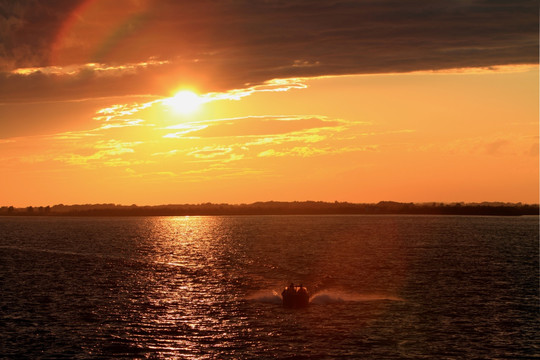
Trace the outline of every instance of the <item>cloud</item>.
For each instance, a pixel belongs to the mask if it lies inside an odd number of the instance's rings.
[[[339,128],[349,123],[342,120],[329,120],[321,116],[311,116],[307,115],[301,116],[283,116],[251,116],[239,118],[213,120],[209,121],[203,121],[196,125],[189,125],[190,129],[189,136],[206,138],[213,137],[258,137],[268,135],[277,136],[285,134],[297,133],[302,131],[326,128]],[[180,127],[185,128],[188,124],[183,124],[171,127],[176,128]]]
[[[200,169],[185,171],[181,173],[183,181],[194,182],[207,181],[209,180],[222,179],[241,178],[247,175],[256,175],[259,179],[263,176],[270,176],[270,174],[265,170],[247,167],[241,167],[239,166],[231,167],[226,163],[215,163]]]
[[[352,147],[334,148],[330,147],[320,148],[308,147],[304,146],[298,147],[294,147],[290,149],[286,149],[279,151],[273,149],[269,149],[259,153],[257,156],[260,157],[282,157],[287,156],[306,157],[310,157],[324,155],[343,154],[341,153],[352,152],[377,151],[379,146],[373,145],[368,146],[360,147]]]
[[[208,0],[195,1],[149,0],[42,1],[30,0],[22,1],[0,0],[0,27],[3,37],[0,47],[0,103],[15,101],[62,100],[101,96],[148,95],[165,96],[178,84],[194,84],[203,92],[219,92],[250,87],[272,79],[347,74],[385,73],[538,63],[538,5],[536,1],[518,0],[510,2],[481,0],[443,1],[414,0],[410,1],[383,0],[377,1],[330,0],[251,1],[237,0],[219,2]]]
[[[190,152],[186,155],[191,155],[197,158],[204,159],[212,159],[218,157],[222,157],[232,152],[232,148],[214,147],[206,147],[202,149],[198,149]]]
[[[189,162],[222,163],[264,157],[309,157],[358,151],[375,150],[377,146],[336,146],[344,138],[338,134],[350,131],[355,127],[366,124],[359,122],[354,122],[337,119],[328,119],[324,116],[304,115],[282,116],[251,116],[243,118],[222,119],[199,122],[205,125],[196,124],[188,126],[198,127],[202,130],[192,130],[185,139],[180,136],[173,136],[186,141],[209,141],[214,144],[203,147],[196,147],[183,153],[194,158]],[[181,155],[179,151],[169,154],[158,154],[164,156]],[[182,124],[183,128],[189,124]],[[351,140],[345,138],[346,143]],[[166,137],[172,137],[169,133]]]
[[[505,157],[510,158],[522,155],[527,156],[538,156],[538,135],[532,136],[528,133],[524,134],[525,133],[517,132],[496,132],[475,137],[466,137],[450,140],[446,142],[425,144],[421,145],[414,144],[410,144],[408,151],[420,151],[426,153],[437,153],[446,154],[454,156],[475,157],[484,156],[499,158]]]
[[[97,164],[108,166],[124,166],[133,165],[135,162],[122,159],[122,156],[126,154],[132,154],[134,151],[134,147],[141,144],[141,142],[123,142],[116,140],[98,140],[91,148],[81,149],[79,153],[70,153],[65,155],[57,156],[54,160],[67,163],[73,165],[93,166]]]
[[[93,63],[78,67],[71,67],[67,69],[59,67],[51,68],[30,68],[18,69],[11,72],[0,73],[0,104],[14,102],[33,102],[77,100],[129,95],[148,95],[163,94],[163,88],[155,84],[155,77],[164,76],[171,69],[167,66],[153,65],[154,71],[148,66],[129,65],[122,67],[106,68],[104,64],[95,67]]]
[[[27,158],[34,162],[56,161],[71,166],[80,166],[88,168],[99,166],[123,166],[164,162],[170,159],[181,162],[207,164],[236,162],[247,159],[256,159],[258,154],[270,148],[278,149],[291,147],[295,148],[291,156],[314,156],[321,153],[320,147],[328,148],[329,143],[343,138],[340,133],[349,131],[355,127],[365,125],[365,123],[338,119],[332,119],[318,115],[275,115],[187,121],[179,124],[163,127],[161,116],[155,116],[161,105],[161,101],[153,101],[144,103],[114,104],[96,110],[93,117],[94,127],[86,130],[57,132],[56,134],[28,137],[17,146],[22,147],[32,143],[41,144],[47,151],[34,150],[34,155]],[[16,139],[8,139],[5,144],[16,143]]]
[[[504,150],[510,143],[510,141],[505,139],[499,139],[494,141],[487,144],[486,145],[486,152],[491,155],[496,156],[501,154]]]

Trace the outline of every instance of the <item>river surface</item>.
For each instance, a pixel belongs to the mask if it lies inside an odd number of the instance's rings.
[[[0,358],[9,359],[347,359],[540,359],[539,276],[539,217],[397,216],[211,216],[205,217],[132,217],[128,218],[0,217]],[[289,282],[302,283],[311,293],[311,303],[307,309],[283,309],[279,293]]]

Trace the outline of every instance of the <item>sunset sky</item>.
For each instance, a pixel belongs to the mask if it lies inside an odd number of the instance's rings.
[[[16,206],[93,203],[152,204],[313,200],[363,202],[387,200],[410,202],[470,202],[493,201],[539,203],[539,132],[538,1],[491,1],[483,0],[429,1],[240,0],[200,1],[148,0],[20,1],[0,0],[0,206]]]

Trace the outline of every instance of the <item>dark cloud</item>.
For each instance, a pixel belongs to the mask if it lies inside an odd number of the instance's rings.
[[[141,94],[167,95],[173,85],[195,82],[203,91],[227,90],[276,78],[341,74],[376,73],[534,63],[538,63],[538,1],[521,0],[509,1],[475,0],[439,1],[425,0],[373,0],[369,1],[307,0],[270,0],[262,1],[234,0],[168,1],[164,0],[72,1],[22,1],[0,0],[0,70],[0,102],[37,99],[44,97],[59,99],[78,97]],[[97,62],[111,67],[150,61],[168,61],[160,66],[141,66],[129,71],[116,71],[111,77],[91,69],[69,74],[36,73],[29,75],[8,73],[16,68],[73,65]]]
[[[51,46],[60,27],[79,3],[69,0],[53,0],[44,2],[37,0],[0,0],[0,70],[7,71],[15,68],[41,66],[48,66],[48,57]]]

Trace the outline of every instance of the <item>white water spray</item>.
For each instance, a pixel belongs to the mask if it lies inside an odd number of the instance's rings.
[[[403,299],[395,296],[384,294],[363,294],[350,292],[346,292],[339,290],[328,289],[320,291],[310,295],[310,304],[322,305],[331,304],[335,304],[351,302],[363,302],[386,301],[403,301]],[[245,298],[255,302],[275,304],[282,304],[282,296],[276,291],[272,289],[268,290],[261,290]]]

